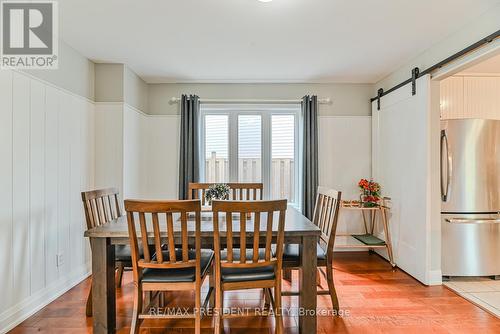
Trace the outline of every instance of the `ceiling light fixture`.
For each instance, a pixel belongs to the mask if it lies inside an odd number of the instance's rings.
[[[273,0],[257,0],[260,2],[267,3],[267,2],[271,2]]]

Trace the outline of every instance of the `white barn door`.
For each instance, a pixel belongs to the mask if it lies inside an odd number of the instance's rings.
[[[441,280],[440,271],[440,249],[436,251],[433,238],[439,238],[440,231],[433,232],[433,226],[439,222],[439,212],[437,212],[437,223],[432,193],[434,187],[432,182],[436,182],[433,161],[435,152],[433,134],[437,123],[439,127],[439,119],[433,118],[431,110],[431,76],[427,75],[417,79],[416,94],[412,96],[412,87],[411,83],[381,98],[379,111],[377,107],[377,101],[372,102],[372,131],[373,179],[381,183],[383,195],[390,197],[391,212],[390,223],[396,265],[425,284],[439,284]],[[433,261],[436,256],[438,260],[434,266]]]

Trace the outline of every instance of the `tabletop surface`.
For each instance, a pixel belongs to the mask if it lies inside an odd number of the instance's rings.
[[[319,236],[321,233],[318,227],[294,208],[289,207],[286,212],[285,225],[285,236],[297,236],[310,235]],[[128,238],[128,229],[126,216],[123,216],[95,228],[85,231],[84,236],[95,238]],[[213,229],[212,212],[201,212],[201,236],[206,237],[213,236]],[[253,219],[247,219],[246,226],[247,233],[252,233],[254,224]],[[233,222],[233,233],[240,231],[240,223],[234,215]],[[160,234],[167,236],[166,225],[162,219],[160,222]],[[188,224],[189,231],[194,235],[194,217],[190,217]],[[275,213],[273,225],[273,232],[277,232],[278,217],[278,213]],[[222,213],[219,219],[220,229],[224,230],[225,219]],[[180,222],[176,220],[174,224],[174,233],[180,233]],[[265,216],[263,212],[261,219],[261,231],[265,229],[264,225],[266,221]],[[153,236],[152,228],[148,228],[148,236]],[[137,229],[138,235],[140,237],[140,229]],[[221,237],[225,234],[221,232]],[[136,225],[138,220],[136,217]]]

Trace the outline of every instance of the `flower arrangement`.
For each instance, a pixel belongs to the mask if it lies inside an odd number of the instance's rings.
[[[230,189],[229,185],[222,183],[220,183],[209,186],[209,188],[205,193],[205,198],[207,201],[210,206],[212,201],[212,200],[216,199],[217,200],[225,200],[229,199]]]
[[[378,205],[380,200],[381,194],[380,196],[381,187],[379,183],[375,182],[371,179],[369,180],[365,179],[361,179],[358,183],[358,185],[361,191],[361,196],[360,194],[362,206],[367,207],[374,207]]]

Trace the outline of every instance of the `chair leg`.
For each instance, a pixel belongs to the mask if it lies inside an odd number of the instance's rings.
[[[271,302],[270,289],[266,288],[263,289],[264,297],[264,309],[266,309],[266,310],[270,308]]]
[[[195,293],[196,293],[195,300],[195,334],[201,334],[201,289],[199,284],[197,285]]]
[[[120,264],[119,262],[117,270],[116,286],[117,288],[121,288],[122,283],[122,279],[124,270],[124,266],[121,262]]]
[[[209,306],[210,308],[214,308],[215,306],[215,297],[216,299],[215,292],[215,274],[213,270],[211,271],[213,272],[209,273],[209,291],[212,291],[210,296],[209,299]]]
[[[221,315],[222,315],[223,309],[223,294],[221,290],[220,283],[218,282],[216,283],[215,296],[215,306],[214,327],[214,334],[221,334],[223,330],[223,323]]]
[[[89,291],[89,294],[87,298],[86,305],[86,316],[88,317],[92,317],[93,312],[92,309],[92,286]]]
[[[275,332],[278,334],[283,334],[284,329],[283,328],[283,322],[281,300],[281,277],[278,281],[277,279],[276,285],[274,289],[274,303],[275,309],[274,307],[275,317],[275,324],[276,328]]]
[[[141,314],[143,306],[143,299],[142,286],[139,284],[135,286],[135,288],[134,303],[131,328],[130,334],[134,334],[139,333],[140,326],[141,322],[141,319],[139,319],[139,315]],[[134,284],[138,284],[136,283],[134,282]]]
[[[286,269],[283,269],[283,279],[290,282],[291,284],[292,280],[292,269],[288,268],[284,268]]]
[[[164,307],[166,305],[165,300],[165,293],[164,291],[160,291],[158,297],[158,303],[159,307]]]
[[[317,287],[318,285],[321,289],[321,279],[320,270],[318,267],[316,274],[316,281]]]
[[[333,309],[335,310],[338,315],[339,312],[339,303],[334,284],[333,273],[333,267],[330,261],[327,267],[327,281],[330,295]]]

